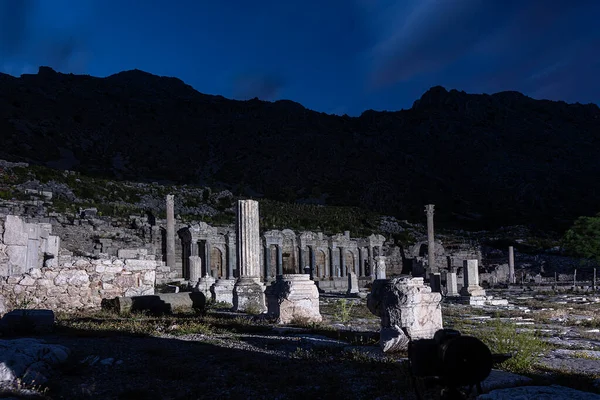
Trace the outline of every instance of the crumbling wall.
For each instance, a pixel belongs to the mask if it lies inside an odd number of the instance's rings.
[[[0,278],[0,294],[4,297],[7,308],[47,308],[56,311],[72,311],[99,308],[103,298],[111,298],[119,296],[130,296],[154,294],[156,275],[157,262],[153,260],[145,260],[133,259],[122,260],[114,258],[108,259],[94,259],[78,257],[55,266],[31,269],[25,273]]]

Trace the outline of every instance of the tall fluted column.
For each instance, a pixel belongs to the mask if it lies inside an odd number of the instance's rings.
[[[174,195],[166,195],[166,215],[167,223],[166,230],[166,261],[167,265],[172,271],[175,267],[175,229],[174,206]]]
[[[260,270],[261,266],[260,251],[261,242],[259,231],[259,213],[258,202],[253,200],[239,200],[237,206],[236,233],[237,263],[240,275],[234,286],[233,295],[233,311],[259,312],[260,313],[266,311],[264,287],[260,281]]]
[[[427,228],[428,250],[428,261],[429,273],[433,273],[438,272],[437,266],[435,264],[435,252],[434,229],[434,224],[433,220],[434,214],[434,204],[429,204],[425,206],[425,210],[427,217]]]
[[[260,277],[260,246],[259,223],[259,215],[258,202],[253,200],[239,200],[237,207],[237,258],[240,277]]]

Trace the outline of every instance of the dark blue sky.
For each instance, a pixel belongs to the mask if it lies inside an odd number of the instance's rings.
[[[0,0],[0,71],[14,75],[36,72],[39,65],[48,65],[59,71],[103,76],[135,68],[161,75],[176,76],[201,92],[239,99],[258,97],[265,100],[290,99],[312,109],[329,113],[356,115],[367,109],[384,110],[406,109],[431,86],[440,85],[473,93],[492,93],[505,90],[518,90],[532,97],[586,103],[600,103],[600,1],[594,0],[303,0],[205,1],[170,0]]]

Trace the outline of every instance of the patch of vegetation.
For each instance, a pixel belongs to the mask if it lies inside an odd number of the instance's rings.
[[[380,218],[379,214],[356,207],[344,207],[289,203],[259,198],[261,219],[261,226],[265,229],[277,229],[310,230],[321,231],[327,234],[334,234],[349,230],[354,236],[367,236],[378,231],[378,225]]]

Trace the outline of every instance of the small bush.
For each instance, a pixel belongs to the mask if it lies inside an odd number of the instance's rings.
[[[354,302],[350,302],[346,299],[340,299],[335,302],[334,307],[334,313],[333,315],[334,319],[344,324],[348,323],[351,319],[351,313],[354,306]]]
[[[490,330],[481,330],[473,334],[478,337],[491,349],[492,353],[512,354],[511,358],[503,363],[501,368],[517,373],[524,373],[532,371],[537,358],[545,353],[548,349],[548,345],[534,331],[517,331],[516,324],[494,320],[490,323],[486,325]]]

